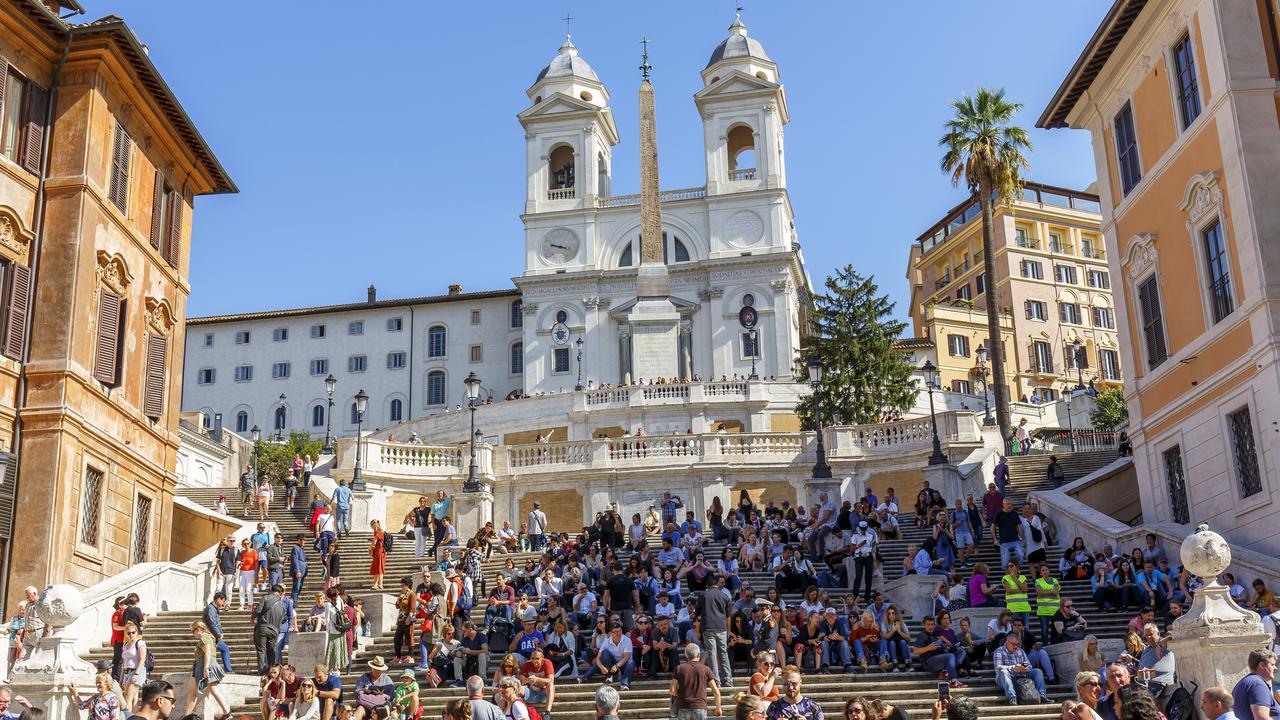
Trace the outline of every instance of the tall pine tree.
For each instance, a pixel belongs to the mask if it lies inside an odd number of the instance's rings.
[[[849,264],[825,281],[826,294],[815,295],[811,332],[802,349],[797,371],[799,377],[808,377],[806,366],[808,357],[815,353],[825,365],[820,387],[823,426],[830,426],[837,421],[848,424],[880,423],[885,413],[905,410],[913,404],[916,390],[910,375],[912,370],[902,352],[891,348],[907,325],[892,317],[894,303],[880,293],[873,277],[864,278]],[[805,429],[814,428],[814,403],[811,397],[803,400],[797,409]]]

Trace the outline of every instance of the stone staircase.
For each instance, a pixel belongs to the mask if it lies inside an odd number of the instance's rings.
[[[880,697],[905,710],[913,718],[928,718],[936,695],[936,675],[915,671],[883,673],[875,669],[868,673],[820,675],[806,673],[803,692],[821,702],[828,716],[838,717],[845,701],[855,695]],[[188,626],[201,615],[197,612],[163,612],[148,618],[146,637],[156,656],[156,671],[161,673],[189,671],[194,649]],[[975,700],[983,718],[1046,720],[1057,717],[1056,705],[1008,706],[998,688],[988,659],[978,675],[965,681],[970,687],[956,691]],[[627,718],[668,718],[667,676],[656,681],[634,679],[631,692],[623,692],[621,714]],[[365,530],[339,540],[343,558],[343,586],[354,595],[370,595],[366,547],[371,535]],[[252,644],[252,628],[247,612],[226,610],[221,619],[236,671],[252,671],[255,660]],[[595,717],[591,698],[596,684],[580,685],[562,675],[557,684],[557,699],[552,713],[557,719],[588,720]],[[1064,596],[1072,597],[1098,637],[1121,637],[1128,616],[1098,613],[1092,606],[1087,580],[1064,583]],[[1010,458],[1010,495],[1019,507],[1028,492],[1050,486],[1043,473],[1048,458]],[[909,513],[902,514],[904,539],[882,543],[886,581],[898,577],[907,545],[923,541],[926,531],[916,529]],[[396,588],[399,577],[421,573],[412,542],[400,538],[388,558],[385,587]],[[268,514],[288,539],[306,530],[310,504],[300,497],[294,512],[287,511],[283,498],[276,499]],[[391,634],[382,634],[357,654],[350,673],[343,675],[344,686],[352,687],[374,654],[389,659],[393,653]],[[1071,481],[1111,461],[1110,453],[1081,453],[1059,455]],[[459,688],[422,689],[424,715],[437,718],[448,700],[464,696]],[[218,489],[183,489],[179,493],[210,508],[216,504]],[[495,555],[484,566],[485,577],[490,579],[508,557],[520,565],[533,554]],[[761,596],[773,582],[770,574],[748,572],[741,575]],[[303,585],[302,613],[311,605],[307,598],[321,587],[320,574],[314,570]],[[987,538],[977,557],[992,566],[998,564],[998,551]],[[1069,678],[1063,678],[1049,690],[1056,699],[1070,696]],[[257,714],[256,698],[232,710],[237,713]],[[739,664],[734,684],[744,690],[748,680]],[[90,659],[110,658],[109,646],[91,651]],[[707,557],[717,557],[723,544],[708,541]],[[724,691],[724,710],[732,715],[732,691]],[[483,618],[483,596],[478,595],[474,618]],[[313,568],[318,566],[318,558],[308,542],[307,551]],[[1062,552],[1055,546],[1047,555],[1055,565]],[[492,653],[487,678],[502,656]],[[789,593],[783,597],[790,604],[799,603],[799,594]],[[393,677],[402,669],[394,664]],[[837,589],[832,597],[845,594]]]

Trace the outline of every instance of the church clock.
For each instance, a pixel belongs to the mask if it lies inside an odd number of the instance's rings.
[[[573,231],[566,228],[556,228],[545,234],[542,241],[540,251],[543,259],[552,264],[564,264],[574,259],[578,253],[579,245],[579,239]]]

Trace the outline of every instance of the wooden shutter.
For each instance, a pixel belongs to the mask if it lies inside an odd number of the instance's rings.
[[[26,170],[39,175],[45,129],[45,123],[49,100],[49,91],[37,85],[33,82],[29,82],[27,90],[26,111],[25,147],[19,158],[22,165]]]
[[[154,419],[159,419],[163,414],[165,381],[166,375],[167,337],[150,333],[147,338],[147,351],[145,385],[143,402],[144,414]]]
[[[10,453],[0,453],[0,539],[9,540],[12,536],[13,517],[15,513],[16,479],[17,456]],[[0,85],[4,84],[0,80]]]
[[[95,378],[105,384],[114,386],[117,382],[121,310],[122,302],[120,296],[103,288],[100,292],[95,363],[93,373]]]
[[[109,199],[123,212],[127,210],[127,193],[131,152],[131,139],[121,124],[117,124],[113,145],[113,152],[109,194]]]
[[[163,175],[158,169],[155,174],[155,180],[153,192],[153,202],[150,235],[150,245],[157,250],[162,250],[165,232],[164,221],[164,210],[165,196]]]
[[[6,93],[6,89],[8,74],[9,63],[4,58],[0,58],[0,107],[3,107],[4,100]]]
[[[24,354],[28,311],[30,304],[31,271],[29,267],[16,263],[11,263],[8,268],[6,294],[6,309],[2,350],[4,355],[16,360],[21,360]]]
[[[176,269],[179,265],[181,249],[183,209],[183,199],[181,193],[175,190],[168,193],[169,211],[168,215],[169,225],[165,243],[164,254],[168,263]]]

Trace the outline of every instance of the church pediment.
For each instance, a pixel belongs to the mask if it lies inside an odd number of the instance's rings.
[[[779,85],[747,74],[739,70],[735,70],[695,94],[695,99],[698,100],[744,92],[771,91],[777,89]]]
[[[521,119],[525,119],[556,114],[587,112],[592,113],[599,112],[603,109],[589,102],[557,92],[518,115]]]
[[[692,315],[700,308],[699,304],[676,297],[669,297],[670,301],[682,316]],[[638,301],[637,297],[615,307],[610,308],[609,313],[609,317],[619,320],[624,320],[629,314]]]

